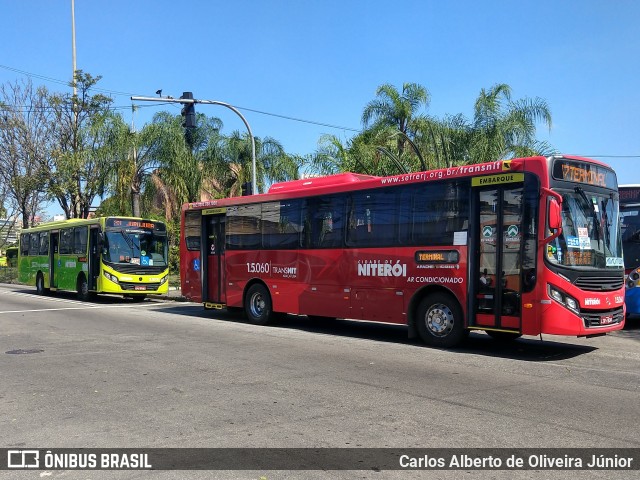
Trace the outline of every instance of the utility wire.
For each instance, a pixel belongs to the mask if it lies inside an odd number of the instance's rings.
[[[350,127],[340,126],[327,123],[303,119],[286,115],[278,114],[245,107],[235,106],[240,110],[302,123],[310,124],[335,129],[346,131],[350,131],[358,133],[363,130],[357,129]],[[25,71],[4,65],[0,64],[0,68],[15,72],[30,77],[37,78],[64,85],[69,86],[71,82],[68,82]],[[627,158],[631,159],[640,158],[640,155],[585,155],[581,154],[581,156],[592,158],[618,158],[622,159]],[[92,90],[108,93],[118,96],[143,96],[141,95],[93,87],[92,86]],[[155,107],[159,105],[167,105],[176,106],[172,103],[161,103],[157,104],[136,105],[136,108],[146,108]],[[114,106],[109,108],[113,110],[123,110],[130,109],[131,105],[125,106]],[[27,113],[27,110],[23,110],[22,113]],[[4,107],[0,104],[0,110]],[[39,107],[42,108],[50,108],[48,107]]]
[[[316,121],[302,119],[290,116],[272,113],[258,110],[246,107],[240,107],[236,106],[239,110],[248,111],[255,113],[284,119],[292,121],[326,127],[336,129],[357,132],[361,132],[361,130],[350,127],[344,127]],[[36,74],[0,64],[0,68],[12,71],[27,76],[37,78],[64,85],[69,86],[71,82],[66,82],[61,80]],[[108,93],[118,96],[143,96],[145,95],[117,91],[99,88],[94,86],[91,89],[99,92]],[[131,108],[130,104],[129,106],[116,106],[110,108],[114,110],[127,109]],[[158,104],[153,105],[144,105],[145,108],[158,106]]]

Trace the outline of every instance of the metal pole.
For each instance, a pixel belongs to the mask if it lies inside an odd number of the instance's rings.
[[[243,115],[234,107],[228,103],[211,100],[185,99],[164,98],[152,97],[143,97],[134,96],[130,97],[132,101],[144,101],[179,103],[187,104],[191,103],[196,104],[220,105],[230,109],[240,117],[244,123],[248,131],[250,137],[252,149],[252,193],[257,195],[257,181],[256,164],[255,141],[249,124]]]
[[[75,76],[76,70],[76,46],[75,23],[75,13],[74,0],[71,0],[72,27],[72,61],[73,73],[72,77],[73,85],[73,95],[76,96],[77,92]]]

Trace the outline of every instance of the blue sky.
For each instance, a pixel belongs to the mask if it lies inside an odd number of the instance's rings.
[[[473,105],[481,89],[500,83],[510,84],[514,98],[541,97],[550,104],[554,125],[550,133],[540,125],[538,138],[550,142],[559,152],[599,157],[617,170],[620,183],[640,183],[640,2],[629,0],[444,1],[438,0],[352,1],[348,0],[266,1],[249,0],[172,2],[161,0],[75,0],[77,68],[104,77],[97,86],[110,92],[127,122],[132,120],[130,95],[155,96],[156,89],[174,97],[191,90],[198,99],[225,101],[241,109],[256,136],[277,138],[289,153],[312,154],[322,133],[330,133],[348,140],[361,125],[361,113],[380,84],[416,82],[428,88],[432,100],[425,113],[439,117],[461,113],[471,118]],[[30,74],[34,83],[61,92],[72,75],[71,0],[0,0],[5,45],[0,54],[0,83],[13,82]],[[239,117],[221,106],[197,106],[198,110],[224,120],[223,133],[246,130]],[[149,121],[156,110],[180,111],[180,107],[144,103],[134,116],[137,127]],[[346,128],[333,128],[261,114],[248,109]]]

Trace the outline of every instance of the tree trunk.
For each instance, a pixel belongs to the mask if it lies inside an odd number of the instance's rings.
[[[140,200],[140,186],[138,181],[134,180],[131,185],[131,197],[132,215],[135,217],[141,217]]]

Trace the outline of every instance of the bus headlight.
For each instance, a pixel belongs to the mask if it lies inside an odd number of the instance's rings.
[[[112,275],[109,273],[105,271],[104,270],[103,274],[107,279],[114,283],[118,284],[119,282],[116,276]]]
[[[167,275],[160,280],[160,285],[162,285],[168,281],[168,275]]]
[[[576,299],[575,299],[561,290],[555,287],[548,283],[548,292],[550,297],[557,302],[561,304],[570,310],[576,313],[579,313],[579,305]]]
[[[578,309],[577,302],[572,298],[568,296],[566,298],[566,306],[573,310],[577,310]]]
[[[564,303],[564,299],[561,293],[557,290],[550,286],[550,296],[555,300],[560,303]]]
[[[626,288],[629,289],[634,288],[640,286],[640,273],[637,268],[636,270],[634,270],[628,275],[626,283]]]

